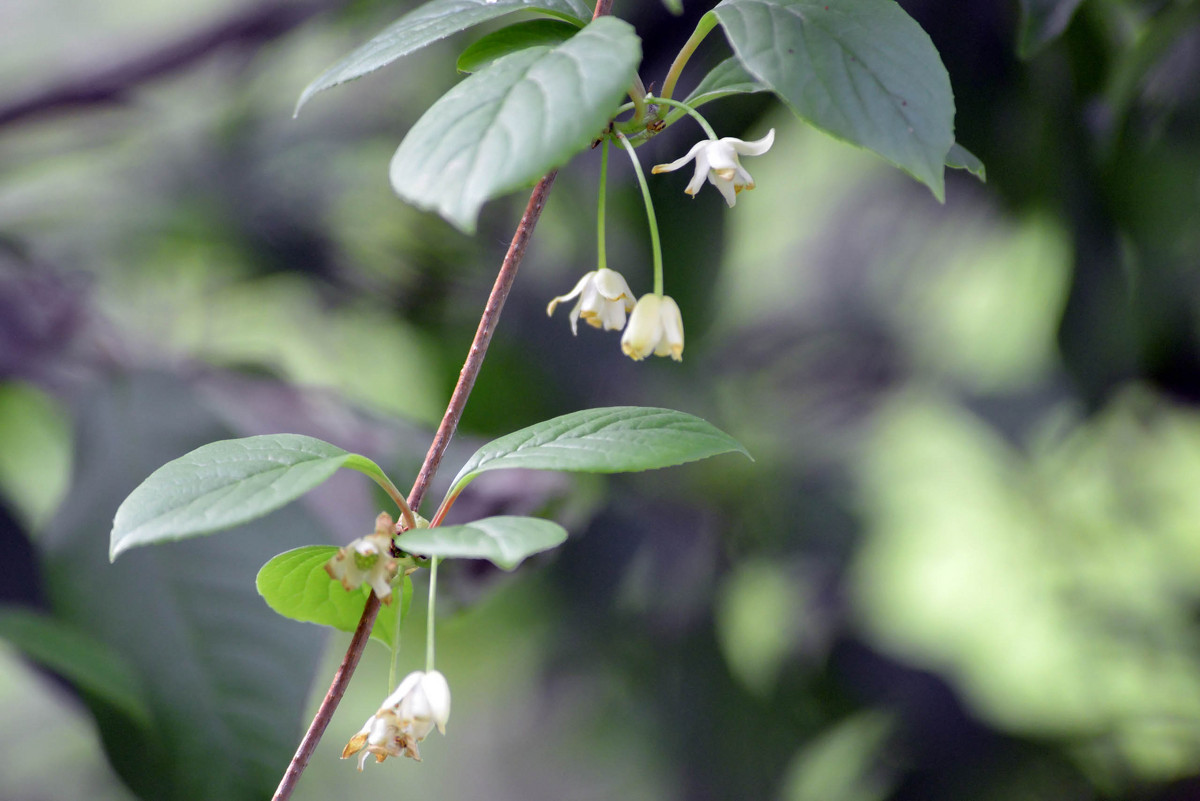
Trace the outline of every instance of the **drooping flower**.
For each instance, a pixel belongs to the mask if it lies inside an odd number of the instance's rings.
[[[693,146],[686,155],[670,163],[653,166],[653,174],[674,171],[695,160],[695,169],[692,178],[684,192],[694,196],[701,188],[705,178],[719,190],[729,206],[733,207],[736,202],[736,195],[741,191],[755,188],[754,180],[740,163],[739,156],[757,156],[766,153],[773,144],[774,128],[766,136],[756,141],[748,142],[731,137],[702,141]]]
[[[679,308],[675,301],[669,296],[650,293],[643,296],[636,304],[621,339],[621,346],[624,353],[636,361],[653,354],[660,356],[670,355],[675,361],[681,361],[684,344],[683,324]]]
[[[394,523],[387,513],[381,513],[376,520],[376,529],[374,533],[354,540],[340,549],[325,565],[325,570],[330,577],[340,582],[347,591],[355,590],[364,583],[368,583],[383,603],[391,603],[391,583],[398,571],[398,562],[391,554],[392,536],[394,532]]]
[[[608,330],[619,330],[624,327],[627,313],[634,308],[633,294],[624,278],[616,271],[605,268],[584,275],[569,294],[555,297],[547,306],[547,314],[551,316],[559,303],[573,299],[578,296],[579,300],[570,312],[569,319],[573,334],[577,334],[577,322],[580,317],[591,326]]]
[[[430,672],[415,671],[407,675],[379,709],[349,741],[342,752],[343,760],[359,752],[358,768],[361,772],[368,755],[374,755],[377,762],[382,762],[389,756],[406,756],[421,761],[417,745],[436,727],[443,735],[450,712],[450,691],[444,676],[435,670]]]

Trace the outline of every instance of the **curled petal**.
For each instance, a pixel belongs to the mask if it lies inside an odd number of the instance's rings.
[[[699,142],[695,145],[682,157],[674,161],[667,164],[661,164],[653,166],[651,172],[654,174],[675,171],[694,159],[708,144],[707,140]]]
[[[728,142],[733,149],[740,155],[757,156],[764,154],[770,149],[773,144],[775,129],[771,128],[767,135],[758,140],[747,142],[731,137],[720,140],[723,142]]]
[[[581,278],[570,292],[564,295],[558,296],[552,299],[547,306],[547,315],[552,316],[559,303],[573,299],[581,294],[586,286],[595,274],[595,270],[586,274]]]

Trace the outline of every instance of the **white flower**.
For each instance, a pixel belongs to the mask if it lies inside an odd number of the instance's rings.
[[[398,570],[398,562],[391,554],[392,536],[394,531],[393,522],[385,512],[377,517],[375,533],[355,540],[340,549],[325,565],[325,570],[330,577],[340,582],[346,591],[353,591],[366,582],[372,587],[376,595],[386,604],[391,601],[391,583]]]
[[[373,754],[378,762],[382,762],[389,756],[407,756],[420,761],[417,743],[424,739],[435,727],[444,734],[450,711],[450,691],[444,675],[436,671],[415,671],[407,675],[380,708],[348,742],[342,753],[343,760],[360,752],[358,768],[361,772],[368,756]]]
[[[621,340],[621,346],[624,353],[636,361],[644,358],[652,353],[659,356],[670,355],[675,361],[681,361],[684,344],[684,335],[680,309],[671,296],[650,294],[645,295],[637,302]]]
[[[695,167],[693,176],[684,192],[693,196],[701,189],[705,177],[719,190],[730,208],[735,205],[737,192],[755,188],[754,180],[740,164],[739,155],[754,156],[765,154],[773,144],[774,128],[760,140],[749,142],[730,137],[714,140],[704,140],[693,146],[685,156],[668,164],[655,165],[651,172],[655,174],[677,170],[694,159]]]
[[[584,275],[569,294],[555,297],[547,306],[547,315],[552,315],[558,304],[579,296],[579,300],[571,311],[569,319],[573,334],[577,333],[577,321],[581,317],[591,326],[608,330],[619,330],[625,326],[627,312],[633,309],[634,303],[632,292],[625,280],[618,272],[605,268]]]

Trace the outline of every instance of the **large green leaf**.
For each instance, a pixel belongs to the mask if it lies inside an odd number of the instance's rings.
[[[292,434],[276,434],[215,442],[201,447],[157,469],[125,499],[116,513],[110,538],[110,560],[131,547],[211,533],[247,523],[284,506],[324,482],[340,467],[356,468],[378,480],[382,473],[372,461],[315,438]]]
[[[58,620],[47,614],[12,606],[0,608],[0,637],[9,641],[31,659],[66,679],[82,691],[90,693],[124,713],[139,725],[149,726],[150,716],[141,687],[132,668],[121,656],[94,639],[85,631]]]
[[[370,589],[367,585],[348,592],[325,572],[324,566],[339,549],[335,546],[314,545],[297,548],[273,557],[260,570],[256,578],[256,589],[269,606],[279,614],[294,620],[330,626],[348,632],[354,631],[362,615]],[[390,603],[382,605],[370,636],[391,648],[396,616],[398,592],[394,592]]]
[[[953,142],[954,103],[948,75],[928,35],[892,0],[723,0],[711,13],[722,26],[737,57],[754,77],[772,89],[796,114],[814,126],[838,138],[873,151],[928,185],[939,200],[944,198],[944,159]]]
[[[398,546],[409,552],[429,556],[486,559],[506,570],[513,570],[530,555],[556,547],[568,539],[566,530],[552,521],[530,517],[508,516],[497,516],[474,521],[469,524],[416,529],[405,532],[397,540]]]
[[[547,46],[556,46],[566,41],[579,31],[578,27],[558,20],[548,19],[538,19],[508,26],[485,36],[476,41],[461,53],[456,63],[457,71],[465,73],[477,72],[502,57],[530,47]]]
[[[452,482],[451,494],[456,493],[477,475],[489,470],[511,468],[607,473],[639,471],[676,465],[728,452],[739,452],[749,456],[744,447],[733,438],[698,417],[667,409],[628,406],[583,410],[539,423],[497,439],[479,449],[467,462]]]
[[[316,93],[367,74],[425,46],[458,32],[498,17],[520,11],[539,12],[581,25],[591,17],[591,10],[580,0],[433,0],[410,12],[321,74],[304,89],[296,105],[295,114]]]
[[[298,626],[269,610],[253,589],[257,568],[275,553],[329,536],[295,503],[255,523],[252,536],[197,538],[150,548],[135,548],[110,565],[106,535],[120,499],[148,473],[173,455],[232,434],[203,406],[204,396],[195,386],[164,375],[134,374],[90,385],[78,426],[77,468],[68,498],[41,538],[46,593],[55,617],[73,630],[82,630],[133,669],[153,721],[144,729],[87,693],[83,699],[92,708],[111,763],[139,797],[178,801],[248,801],[269,798],[296,747],[324,638],[316,627]],[[373,509],[343,497],[347,513],[368,521]]]
[[[422,209],[434,210],[466,233],[473,232],[479,208],[487,200],[528,185],[587,146],[601,133],[630,84],[640,57],[640,42],[631,25],[613,17],[601,17],[558,48],[533,47],[499,59],[480,72],[468,77],[434,104],[411,129],[392,159],[389,176],[398,196]]]

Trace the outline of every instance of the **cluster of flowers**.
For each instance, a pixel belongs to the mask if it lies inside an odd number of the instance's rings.
[[[547,314],[552,315],[559,303],[579,298],[568,317],[573,333],[577,333],[577,323],[580,318],[593,327],[608,330],[624,330],[621,340],[622,351],[637,362],[650,355],[667,356],[681,362],[684,345],[683,321],[677,304],[669,295],[648,293],[635,302],[633,293],[623,276],[611,269],[601,268],[584,275],[569,293],[553,298],[547,306]],[[755,187],[753,179],[740,163],[739,155],[757,156],[767,152],[773,143],[774,129],[758,141],[746,142],[732,137],[700,141],[685,155],[672,163],[656,165],[651,171],[655,174],[674,171],[693,161],[695,166],[692,178],[684,190],[686,194],[694,196],[707,180],[718,189],[730,207],[735,206],[737,194]]]

